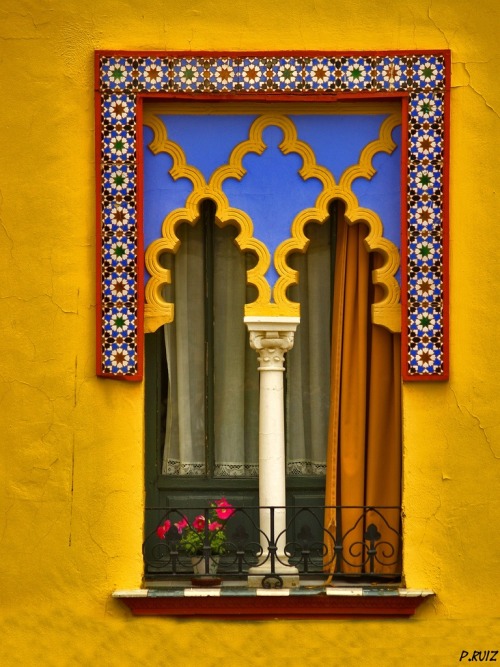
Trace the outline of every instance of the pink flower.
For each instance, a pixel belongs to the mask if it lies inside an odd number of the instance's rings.
[[[157,536],[161,539],[165,539],[166,534],[170,529],[171,525],[171,521],[167,519],[167,520],[156,529]]]
[[[211,531],[215,531],[223,528],[223,524],[220,524],[222,523],[215,521],[211,521],[213,522],[209,522],[209,530]]]
[[[186,517],[184,515],[183,519],[178,522],[174,524],[177,529],[179,534],[182,534],[183,530],[189,525]]]
[[[195,530],[200,532],[204,530],[205,524],[205,517],[202,515],[198,515],[193,521],[192,525]]]
[[[216,507],[215,512],[218,518],[223,520],[227,520],[233,515],[235,511],[232,505],[223,497],[215,502]]]

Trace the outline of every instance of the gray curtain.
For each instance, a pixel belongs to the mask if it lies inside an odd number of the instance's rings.
[[[203,231],[201,224],[191,228],[185,223],[178,228],[177,233],[181,241],[181,246],[175,257],[171,290],[167,298],[171,298],[175,305],[175,317],[173,323],[165,325],[165,337],[168,378],[167,418],[163,466],[162,474],[181,475],[205,475],[205,370],[204,287],[204,254]]]
[[[294,254],[289,261],[299,272],[299,284],[291,289],[291,298],[300,302],[301,320],[295,336],[294,347],[287,353],[286,420],[287,444],[287,475],[326,475],[326,447],[328,439],[328,426],[330,403],[330,334],[332,274],[332,255],[330,241],[330,221],[322,225],[310,224],[305,229],[310,241],[306,254]]]
[[[213,379],[213,415],[213,452],[207,452],[205,434],[206,430],[205,323],[205,282],[203,225],[199,223],[192,227],[184,223],[177,231],[181,244],[175,259],[170,297],[175,302],[175,321],[165,326],[165,338],[168,373],[168,401],[163,473],[170,475],[212,475],[216,477],[258,476],[258,387],[257,354],[250,348],[248,333],[243,321],[244,305],[249,298],[246,282],[247,260],[234,244],[235,228],[214,228],[213,261]],[[306,255],[294,256],[293,262],[300,271],[300,285],[292,296],[301,302],[301,323],[297,330],[294,347],[287,355],[286,394],[287,457],[288,475],[325,475],[329,401],[331,266],[329,240],[329,225],[308,225],[311,242]]]

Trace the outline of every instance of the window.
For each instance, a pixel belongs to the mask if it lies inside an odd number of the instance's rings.
[[[256,477],[258,465],[258,377],[256,365],[247,342],[247,332],[241,315],[246,301],[246,273],[248,261],[233,242],[237,231],[234,227],[219,228],[215,223],[215,206],[209,199],[200,204],[200,218],[193,228],[186,223],[178,228],[180,247],[174,258],[171,254],[172,290],[176,293],[170,298],[175,305],[175,321],[164,327],[168,382],[167,399],[168,405],[162,473],[168,476],[221,478],[232,477]]]
[[[234,242],[237,231],[232,225],[220,229],[215,223],[215,204],[206,199],[200,206],[199,219],[194,226],[180,225],[176,231],[181,243],[176,256],[165,254],[162,260],[172,273],[172,283],[164,298],[175,303],[176,321],[147,336],[146,453],[148,464],[147,505],[165,509],[147,513],[149,531],[154,532],[166,507],[204,506],[210,498],[225,496],[235,505],[255,508],[258,504],[258,446],[259,384],[256,353],[249,346],[248,332],[242,318],[245,303],[253,300],[253,290],[246,287],[246,271],[255,264],[255,258],[239,252]],[[301,285],[294,288],[292,294],[307,305],[294,346],[288,355],[285,373],[287,466],[287,505],[323,505],[329,408],[329,372],[332,272],[335,244],[335,225],[328,219],[323,225],[311,224],[306,229],[310,246],[307,256],[296,255],[292,264],[304,276]],[[321,540],[320,511],[315,511],[315,541]],[[259,520],[255,510],[249,513],[256,526]],[[180,367],[189,369],[178,382]],[[153,566],[151,573],[157,580],[158,572]]]
[[[331,55],[211,57],[189,54],[130,56],[104,53],[97,56],[101,113],[97,126],[102,140],[102,259],[99,298],[102,344],[98,361],[100,374],[123,379],[138,379],[141,374],[141,324],[144,311],[147,330],[152,331],[173,320],[173,302],[164,298],[166,268],[158,258],[166,252],[154,252],[145,258],[149,275],[143,311],[142,274],[137,271],[137,214],[141,214],[143,152],[135,143],[136,104],[140,117],[145,100],[161,93],[179,99],[212,100],[230,95],[232,102],[275,94],[273,109],[285,100],[301,101],[310,93],[308,103],[318,99],[326,110],[326,100],[353,100],[358,94],[401,101],[403,113],[403,145],[407,140],[408,158],[407,188],[403,211],[403,375],[406,379],[446,379],[447,373],[446,299],[446,165],[443,136],[446,129],[447,112],[445,71],[449,53]],[[185,207],[190,225],[199,214],[202,200],[212,200],[224,229],[232,216],[236,222],[237,244],[242,254],[257,261],[247,272],[247,279],[257,296],[244,304],[246,324],[263,316],[296,318],[305,299],[296,293],[293,264],[307,257],[305,237],[315,225],[323,230],[329,207],[337,207],[333,297],[328,304],[333,308],[332,363],[339,372],[329,391],[343,412],[345,400],[359,412],[360,400],[372,405],[374,395],[384,395],[385,390],[371,390],[369,377],[394,374],[375,367],[381,356],[373,352],[380,331],[396,331],[400,322],[395,263],[385,219],[383,230],[374,207],[360,207],[360,193],[353,181],[373,175],[374,157],[390,144],[394,125],[388,122],[375,143],[369,142],[354,170],[342,172],[341,180],[331,180],[304,146],[304,128],[294,133],[295,121],[253,123],[253,134],[235,144],[242,147],[214,187],[211,181],[203,194],[189,169],[192,162],[172,147],[179,142],[164,134],[158,145],[169,145],[166,168],[180,184],[194,183],[194,197],[180,188],[180,202],[171,201],[171,211]],[[317,196],[313,205],[299,208],[308,213],[293,222],[290,232],[277,238],[267,237],[248,223],[257,216],[248,214],[251,204],[224,208],[224,199],[217,196],[225,179],[231,203],[246,153],[259,153],[263,135],[272,126],[282,131],[283,154],[297,154],[302,161],[301,178],[322,184],[323,196]],[[362,269],[375,277],[372,287],[363,290],[367,300],[353,319],[335,294],[342,257],[339,248],[339,231],[341,227],[346,258],[350,247],[368,247],[370,260],[381,262]],[[355,372],[347,351],[353,338],[349,324],[359,323],[361,310],[371,324],[367,331],[368,365]],[[332,467],[332,431],[330,420],[326,490],[342,498],[345,490],[351,488],[352,461]],[[144,230],[147,249],[158,241],[168,253],[174,249],[172,233],[178,224],[164,220],[163,229]],[[287,418],[295,417],[291,395],[303,384],[291,378],[302,366],[294,363],[291,348],[287,381]],[[160,409],[165,373],[155,361],[155,375],[154,429],[161,428]],[[362,429],[378,437],[387,430],[387,425],[367,420]],[[387,458],[355,455],[355,467],[366,470],[369,457],[379,464]],[[205,461],[216,471],[216,438],[212,439],[214,446]],[[368,476],[354,493],[365,495],[372,486]],[[343,510],[329,521],[336,525],[350,520]],[[161,349],[161,334],[147,344]],[[267,268],[271,254],[275,261],[275,273]],[[390,419],[390,430],[398,430],[397,420]],[[388,353],[391,346],[386,338],[381,344]],[[248,484],[247,499],[256,492]],[[263,343],[256,333],[253,342]],[[394,471],[401,464],[394,458]],[[244,214],[235,216],[234,207]]]
[[[177,255],[165,254],[166,267],[171,271],[172,283],[166,291],[165,300],[175,303],[176,319],[159,332],[165,339],[165,346],[160,342],[160,353],[166,363],[156,362],[166,372],[167,380],[162,382],[167,415],[161,434],[159,446],[162,451],[162,475],[178,478],[187,477],[228,478],[258,476],[258,442],[259,382],[256,356],[248,344],[248,333],[242,318],[245,303],[253,301],[252,290],[246,287],[246,273],[255,263],[248,254],[240,253],[234,241],[237,231],[234,226],[218,227],[215,223],[216,207],[210,199],[200,204],[200,216],[194,227],[184,223],[177,230],[180,246]],[[322,225],[309,225],[306,230],[310,246],[307,256],[296,256],[293,264],[303,278],[293,292],[296,301],[304,304],[301,326],[287,359],[286,390],[287,473],[295,476],[312,475],[324,476],[328,424],[331,309],[333,232],[335,228],[329,220]]]
[[[306,568],[323,573],[327,559],[319,545],[339,542],[332,535],[339,520],[352,543],[362,543],[372,521],[381,541],[392,544],[392,552],[377,569],[393,574],[399,560],[400,447],[399,337],[370,324],[372,304],[383,300],[370,276],[376,268],[385,267],[389,285],[398,267],[397,249],[382,231],[378,215],[360,207],[350,226],[344,209],[354,196],[353,175],[369,154],[392,153],[396,145],[383,136],[400,122],[396,106],[391,104],[357,107],[357,114],[325,113],[324,108],[301,110],[282,104],[271,113],[263,106],[219,105],[216,109],[201,105],[152,104],[146,106],[144,228],[160,229],[146,249],[146,262],[152,273],[152,284],[162,287],[157,313],[164,311],[165,326],[160,329],[156,363],[166,376],[154,398],[167,408],[165,422],[148,430],[147,452],[157,464],[150,474],[147,499],[151,535],[165,511],[205,506],[212,498],[228,497],[234,506],[245,508],[244,523],[254,524],[248,542],[268,541],[266,530],[284,531],[284,525],[265,517],[265,505],[308,508],[288,523],[286,540],[317,545]],[[281,308],[300,315],[286,344],[286,363],[276,368],[283,373],[284,399],[274,400],[282,385],[259,395],[258,355],[264,337],[280,335],[279,284],[285,282]],[[281,436],[277,430],[264,452],[268,430],[278,429],[283,409],[285,479],[276,468]],[[182,574],[181,562],[173,563],[169,553],[178,548],[175,531],[166,544],[165,573]],[[339,572],[368,573],[360,555],[349,558],[346,550]],[[399,211],[398,188],[393,186],[392,202],[386,205],[386,230]],[[398,178],[398,153],[381,171],[382,179]],[[243,313],[262,312],[256,332],[246,330]],[[358,507],[339,516],[327,509],[325,528],[322,516],[324,504]],[[357,135],[354,148],[337,151],[345,131]],[[378,258],[366,251],[366,236],[377,236]],[[364,506],[394,506],[370,518]],[[162,571],[157,559],[146,559],[156,580]],[[278,267],[274,276],[265,263],[266,250]],[[234,517],[229,524],[235,535],[244,529]],[[270,369],[259,353],[260,372],[265,377]],[[390,468],[386,476],[376,461],[381,456]],[[267,410],[266,425],[258,430],[263,408]],[[389,270],[382,250],[394,260]],[[328,467],[329,483],[325,502],[325,476]],[[167,171],[165,155],[174,163]],[[379,520],[388,523],[386,536]],[[261,285],[270,285],[274,298]],[[283,482],[285,491],[273,493]],[[240,240],[247,233],[246,247]]]

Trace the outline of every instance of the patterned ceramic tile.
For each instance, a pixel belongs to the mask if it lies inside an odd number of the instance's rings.
[[[379,59],[375,67],[376,74],[375,76],[377,90],[383,90],[396,91],[405,89],[407,81],[405,64],[400,57],[385,57]]]
[[[239,82],[243,90],[248,91],[260,91],[266,80],[266,71],[267,69],[260,58],[241,58],[240,77]]]
[[[138,355],[138,309],[137,202],[136,105],[137,95],[164,92],[186,93],[260,93],[264,95],[301,92],[364,94],[374,92],[403,92],[409,94],[408,121],[407,250],[407,377],[441,378],[448,371],[444,367],[444,290],[443,205],[445,60],[443,55],[422,54],[332,55],[306,56],[252,55],[226,56],[181,54],[163,57],[146,53],[125,55],[101,54],[99,58],[101,175],[101,312],[101,374],[116,377],[133,377],[138,375],[139,362]]]
[[[172,89],[176,91],[192,92],[203,89],[203,73],[204,69],[198,59],[188,57],[186,58],[174,58],[171,62],[171,67]]]
[[[333,85],[333,78],[332,63],[331,59],[325,56],[326,57],[304,58],[304,79],[305,89],[316,91],[328,91]]]

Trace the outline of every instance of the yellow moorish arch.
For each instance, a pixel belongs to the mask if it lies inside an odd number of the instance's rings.
[[[258,311],[271,301],[271,290],[265,276],[270,264],[270,254],[266,246],[253,236],[253,224],[249,216],[243,211],[230,207],[222,188],[213,185],[214,179],[221,168],[217,170],[207,184],[201,172],[196,168],[187,164],[184,153],[178,145],[168,139],[166,127],[157,116],[147,113],[144,122],[154,130],[154,137],[149,147],[153,153],[166,152],[172,157],[173,165],[169,172],[174,180],[181,178],[188,178],[193,186],[193,192],[187,198],[185,207],[173,210],[165,218],[162,225],[162,237],[151,243],[145,254],[146,267],[151,276],[146,286],[145,297],[145,333],[155,331],[162,325],[174,321],[174,304],[166,302],[162,295],[164,285],[171,283],[171,271],[162,267],[160,259],[164,252],[177,253],[180,243],[175,231],[178,225],[182,223],[195,224],[199,217],[199,206],[204,199],[212,199],[216,205],[216,224],[221,227],[233,223],[240,231],[235,241],[242,252],[253,252],[257,257],[257,265],[247,271],[247,282],[256,286],[258,295],[256,301],[245,306],[245,315],[249,306],[253,306]],[[224,178],[232,177],[240,180],[246,172],[243,167],[234,166]],[[265,148],[263,143],[262,148],[258,147],[261,153]]]
[[[400,289],[396,276],[400,263],[399,252],[396,246],[383,236],[383,225],[378,215],[369,209],[360,207],[351,187],[354,180],[361,177],[371,179],[376,172],[371,161],[377,152],[391,153],[397,147],[392,138],[392,130],[400,124],[399,114],[392,114],[382,123],[378,138],[366,145],[360,156],[359,162],[344,171],[337,185],[333,176],[324,168],[305,161],[300,172],[303,178],[319,177],[318,173],[324,172],[323,190],[317,198],[315,207],[303,210],[295,218],[292,224],[292,236],[279,245],[275,254],[275,266],[279,276],[274,289],[275,303],[290,315],[300,315],[299,305],[289,301],[286,294],[288,288],[299,281],[298,272],[288,265],[288,256],[295,252],[306,252],[309,242],[304,231],[307,224],[311,222],[322,224],[329,216],[328,207],[334,199],[341,199],[346,205],[345,214],[347,222],[351,225],[363,222],[368,226],[369,231],[364,241],[367,252],[379,252],[384,257],[384,265],[372,272],[373,283],[381,286],[383,290],[383,299],[372,305],[372,323],[384,326],[392,332],[401,332],[401,316]],[[281,147],[284,152],[289,152],[294,149],[285,144],[285,139]]]
[[[193,186],[193,191],[188,197],[184,208],[175,209],[166,216],[162,225],[162,237],[154,241],[147,249],[145,259],[151,278],[146,286],[145,331],[151,332],[174,319],[174,304],[166,302],[162,295],[163,287],[171,282],[171,273],[161,265],[160,258],[164,252],[177,253],[180,243],[175,231],[180,223],[195,224],[199,217],[199,204],[208,197],[216,203],[216,224],[221,227],[233,223],[240,231],[235,241],[242,252],[252,252],[258,257],[256,266],[247,271],[247,282],[257,288],[258,295],[255,301],[245,305],[245,316],[300,316],[300,304],[289,300],[286,294],[288,287],[298,282],[298,272],[288,266],[288,256],[294,252],[306,252],[309,243],[303,229],[310,222],[324,223],[328,216],[328,206],[333,199],[340,199],[346,203],[346,216],[349,224],[364,222],[370,227],[365,242],[368,251],[381,253],[385,260],[383,266],[373,272],[373,281],[383,287],[384,298],[372,306],[372,320],[394,331],[400,331],[399,286],[395,277],[399,264],[399,254],[395,245],[383,237],[383,228],[379,217],[372,211],[360,207],[350,186],[355,178],[363,177],[369,179],[376,173],[371,161],[377,152],[392,152],[396,146],[391,137],[392,130],[400,123],[399,114],[392,114],[382,123],[378,138],[363,149],[358,164],[349,167],[342,175],[338,185],[330,171],[316,163],[314,152],[308,144],[299,140],[294,123],[285,115],[262,113],[251,125],[248,139],[237,145],[231,153],[228,163],[215,170],[207,185],[203,174],[195,167],[187,164],[184,153],[180,146],[168,139],[166,126],[150,108],[145,114],[144,122],[154,131],[154,137],[149,146],[153,153],[166,152],[172,157],[173,164],[169,172],[173,179],[188,178]],[[299,173],[303,179],[316,178],[322,183],[322,190],[314,207],[301,211],[293,221],[291,237],[280,244],[275,253],[275,266],[279,276],[273,294],[265,276],[270,264],[270,254],[266,246],[253,236],[253,222],[244,211],[230,207],[222,187],[227,178],[242,179],[246,172],[243,163],[244,156],[252,152],[261,155],[266,147],[262,137],[263,131],[270,126],[280,127],[284,137],[278,148],[285,154],[294,152],[301,156],[303,163]]]

